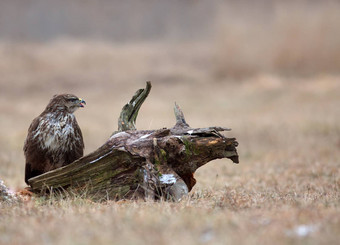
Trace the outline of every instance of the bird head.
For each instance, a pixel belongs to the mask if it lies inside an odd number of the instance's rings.
[[[78,108],[83,107],[86,103],[84,100],[72,94],[62,94],[60,95],[54,95],[47,107],[52,109],[53,108],[59,110],[65,110],[69,113],[71,113],[75,112]]]

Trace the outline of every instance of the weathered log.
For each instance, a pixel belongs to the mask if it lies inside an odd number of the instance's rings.
[[[43,194],[47,192],[60,190],[68,192],[84,193],[96,200],[143,198],[151,198],[156,199],[161,198],[179,200],[190,191],[196,182],[193,175],[197,169],[212,160],[220,158],[230,158],[234,163],[238,163],[238,155],[236,149],[238,144],[235,138],[227,138],[219,132],[231,130],[223,127],[192,128],[186,123],[183,113],[176,103],[175,108],[176,125],[169,129],[165,128],[157,130],[136,130],[135,123],[139,109],[151,90],[151,83],[147,82],[146,88],[137,91],[129,103],[123,107],[118,123],[118,131],[112,134],[105,144],[95,151],[83,157],[64,167],[50,171],[28,180],[33,192]]]

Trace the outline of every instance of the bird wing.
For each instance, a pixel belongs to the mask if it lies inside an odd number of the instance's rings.
[[[39,143],[38,137],[34,137],[35,134],[38,127],[40,123],[41,117],[36,117],[32,122],[28,130],[28,134],[23,148],[26,160],[25,167],[25,182],[27,183],[29,179],[35,176],[42,174],[44,171],[44,166],[46,165],[46,161],[45,154],[46,156],[46,151],[42,149]]]
[[[70,163],[83,156],[84,152],[84,147],[83,136],[80,128],[75,118],[72,123],[72,124],[74,131],[74,139],[73,137],[74,143],[74,150],[70,151],[69,154],[68,159],[68,163]]]

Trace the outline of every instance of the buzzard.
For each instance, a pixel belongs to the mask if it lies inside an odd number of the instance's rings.
[[[28,179],[52,170],[69,164],[75,160],[83,156],[84,146],[82,134],[75,117],[73,113],[80,107],[84,107],[85,101],[72,94],[63,94],[59,95],[56,95],[52,98],[43,112],[33,120],[28,130],[28,134],[24,144],[24,152],[26,161],[25,172],[25,181],[28,185]]]

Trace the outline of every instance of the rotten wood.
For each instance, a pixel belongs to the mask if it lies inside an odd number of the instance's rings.
[[[226,138],[221,132],[231,130],[223,127],[191,128],[185,119],[182,111],[176,103],[174,109],[176,120],[175,127],[169,129],[165,128],[157,130],[136,130],[135,123],[139,109],[151,90],[151,83],[147,82],[146,88],[138,90],[129,103],[123,107],[118,123],[118,129],[100,148],[68,165],[33,178],[28,181],[34,192],[42,194],[53,191],[84,193],[96,200],[112,200],[138,198],[166,199],[179,200],[191,190],[196,182],[194,174],[197,169],[213,159],[228,158],[235,163],[239,162],[236,148],[238,144],[235,138]]]

